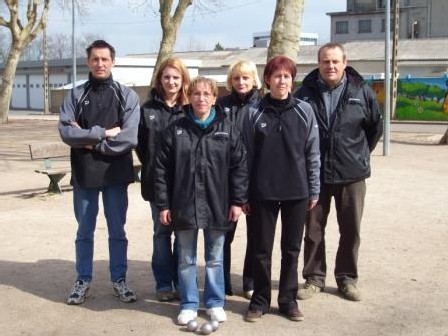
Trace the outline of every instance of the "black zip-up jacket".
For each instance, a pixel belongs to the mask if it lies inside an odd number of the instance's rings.
[[[250,200],[267,200],[276,201],[299,200],[308,198],[317,199],[320,191],[319,170],[320,165],[319,150],[319,138],[316,120],[310,105],[289,95],[287,99],[282,101],[274,100],[267,93],[257,106],[251,106],[244,124],[243,135],[246,139],[250,170],[250,189],[249,196]]]
[[[72,181],[84,188],[96,188],[104,186],[130,183],[134,181],[132,150],[137,145],[137,132],[139,120],[139,100],[137,94],[131,89],[113,80],[112,76],[105,80],[98,81],[89,74],[89,81],[73,89],[67,94],[61,107],[58,127],[62,140],[71,147]],[[106,138],[105,134],[106,130],[117,126],[121,127],[121,132],[113,138]],[[86,145],[93,146],[93,150],[85,149]],[[79,127],[75,127],[74,123],[78,123]]]
[[[155,202],[155,176],[154,172],[155,156],[159,149],[163,132],[170,123],[184,116],[182,106],[169,107],[161,97],[157,94],[154,88],[150,94],[150,99],[141,106],[140,110],[141,116],[138,131],[138,143],[136,149],[137,154],[142,164],[141,175],[141,194],[144,199],[151,202]]]
[[[256,89],[252,89],[243,99],[233,90],[230,94],[219,98],[218,97],[217,104],[221,106],[224,112],[231,121],[237,126],[239,130],[242,130],[244,118],[248,110],[250,105],[254,105],[258,103],[261,99]]]
[[[318,68],[306,76],[301,87],[295,92],[295,97],[305,100],[313,107],[319,127],[321,159],[321,182],[328,184],[340,184],[356,182],[369,177],[371,173],[370,162],[370,154],[374,149],[382,135],[383,125],[380,110],[374,93],[359,73],[351,67],[346,67],[345,72],[347,83],[338,104],[331,125],[328,121],[324,102],[317,83],[319,74]]]
[[[161,148],[156,158],[156,202],[159,210],[170,209],[174,230],[197,229],[209,228],[226,231],[231,230],[233,226],[228,219],[230,205],[241,205],[247,202],[248,176],[246,158],[246,153],[240,134],[233,124],[227,119],[217,104],[215,120],[205,129],[201,129],[188,115],[179,119],[173,123],[165,130]],[[183,108],[187,111],[192,107],[188,105]]]

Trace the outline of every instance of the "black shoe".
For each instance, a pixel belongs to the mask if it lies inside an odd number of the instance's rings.
[[[258,322],[261,318],[263,314],[261,310],[256,310],[258,309],[252,310],[250,309],[246,312],[245,319],[248,322]]]
[[[304,319],[304,316],[302,312],[301,312],[297,306],[286,311],[282,310],[280,310],[280,312],[281,314],[286,316],[287,317],[292,321],[296,321],[296,322],[305,320]]]
[[[233,293],[232,285],[230,283],[226,283],[225,286],[225,293],[227,296],[231,296],[235,293]]]

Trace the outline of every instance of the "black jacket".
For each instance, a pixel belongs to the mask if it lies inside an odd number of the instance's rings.
[[[252,89],[243,99],[234,91],[233,91],[228,95],[218,98],[217,104],[221,106],[224,112],[231,121],[237,126],[239,130],[242,130],[245,115],[249,109],[249,106],[257,104],[261,99],[256,89]]]
[[[130,183],[134,181],[132,150],[137,145],[137,131],[139,120],[139,102],[137,94],[131,89],[113,80],[112,76],[103,81],[96,80],[89,74],[89,81],[71,90],[66,96],[60,110],[59,129],[62,140],[71,147],[72,181],[84,188],[96,188],[104,186]],[[112,138],[106,138],[105,131],[118,125],[122,129],[118,135]],[[93,146],[93,150],[85,149],[86,145]],[[73,126],[75,122],[81,127]]]
[[[219,230],[232,230],[232,224],[228,220],[230,205],[241,205],[247,202],[247,193],[248,181],[246,157],[246,152],[239,133],[234,126],[224,115],[219,107],[215,106],[217,110],[217,115],[215,119],[204,131],[188,116],[179,119],[170,125],[164,133],[161,149],[156,157],[156,202],[159,210],[170,209],[174,230],[213,228]],[[190,109],[188,104],[184,109]]]
[[[320,163],[319,152],[319,138],[316,120],[310,105],[289,95],[287,100],[273,100],[268,93],[263,98],[259,104],[250,108],[244,126],[243,134],[245,138],[249,157],[250,175],[250,191],[249,196],[250,200],[267,200],[276,201],[299,200],[308,198],[317,199],[320,191],[319,170]]]
[[[154,170],[155,156],[159,149],[161,140],[161,136],[163,132],[170,123],[184,116],[182,106],[169,107],[153,88],[150,94],[150,99],[141,106],[140,110],[141,116],[138,131],[138,143],[136,149],[137,154],[142,164],[141,175],[141,192],[143,199],[151,202],[155,202],[155,192],[154,188],[155,179]]]
[[[295,97],[305,100],[313,107],[319,127],[321,159],[321,182],[329,184],[338,184],[356,182],[369,177],[371,173],[370,162],[370,154],[374,149],[382,135],[383,124],[379,107],[374,93],[358,72],[350,67],[346,67],[347,84],[340,98],[332,123],[328,122],[324,102],[317,84],[318,78],[318,68],[306,76],[301,87],[295,92]]]

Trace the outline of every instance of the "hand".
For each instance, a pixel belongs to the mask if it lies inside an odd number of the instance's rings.
[[[105,131],[105,134],[107,138],[114,137],[120,133],[121,132],[121,128],[117,126],[117,127],[112,128]]]
[[[247,203],[242,205],[242,210],[245,215],[250,215],[251,211],[250,205]]]
[[[169,209],[164,210],[160,211],[159,215],[159,219],[162,224],[165,225],[170,225],[172,220],[171,217],[171,213]]]
[[[241,206],[233,205],[230,208],[229,213],[228,220],[233,222],[237,222],[239,217],[242,213],[242,208]]]
[[[317,198],[316,200],[309,200],[308,203],[308,210],[312,210],[317,204],[318,202]]]
[[[81,129],[79,128],[81,128],[77,122],[72,121],[72,122],[69,123],[73,126],[73,127]]]
[[[93,145],[85,145],[84,148],[89,150],[93,150]]]

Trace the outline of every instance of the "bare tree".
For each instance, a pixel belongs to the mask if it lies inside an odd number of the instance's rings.
[[[267,57],[268,60],[277,55],[283,55],[288,57],[295,61],[297,58],[297,54],[299,50],[299,37],[301,28],[304,5],[304,0],[277,0],[276,4],[276,8],[273,21],[272,23],[270,43],[268,48]]]
[[[40,36],[31,41],[23,51],[20,58],[20,61],[33,61],[42,60],[43,56],[42,41],[42,36]]]
[[[172,54],[177,37],[178,30],[188,7],[192,4],[193,0],[179,0],[173,15],[171,15],[173,7],[173,0],[159,0],[160,7],[159,7],[161,27],[162,27],[162,38],[160,43],[160,47],[153,74],[151,81],[151,88],[154,84],[155,76],[160,66],[160,64]]]
[[[60,33],[48,36],[48,51],[49,59],[56,59],[60,60],[66,58],[70,56],[71,45],[70,40],[70,36]]]
[[[7,46],[11,45],[10,44],[8,37],[0,29],[0,63],[5,63],[7,59],[7,55],[9,51],[9,49]]]
[[[41,31],[45,28],[47,21],[50,0],[28,0],[25,17],[20,17],[22,16],[19,9],[19,0],[6,0],[4,1],[9,12],[9,19],[1,15],[0,18],[0,26],[6,27],[11,33],[11,46],[9,50],[2,78],[2,82],[0,86],[0,124],[6,123],[8,119],[10,101],[12,93],[12,88],[15,76],[17,66],[20,56],[29,43],[34,40]]]
[[[159,6],[158,11],[160,15],[160,19],[162,31],[162,37],[154,70],[152,79],[151,80],[151,86],[153,86],[156,74],[161,64],[166,58],[170,57],[173,52],[177,37],[177,34],[187,9],[193,4],[193,0],[179,0],[175,6],[173,0],[158,0]],[[195,14],[216,13],[217,8],[222,8],[224,2],[221,0],[209,0],[205,1],[197,0],[194,7]],[[145,0],[146,5],[152,9],[154,8],[153,3],[154,0]]]
[[[76,43],[77,57],[85,57],[86,53],[85,49],[94,41],[100,39],[104,39],[103,35],[92,33],[85,33],[80,36],[76,39]]]
[[[71,44],[71,36],[66,34],[59,33],[54,35],[49,35],[48,39],[49,59],[56,59],[60,60],[72,57]],[[85,50],[92,41],[100,39],[104,39],[100,34],[87,33],[80,36],[76,39],[76,45],[77,57],[85,57]]]

